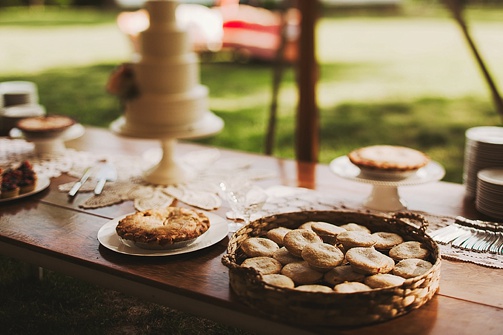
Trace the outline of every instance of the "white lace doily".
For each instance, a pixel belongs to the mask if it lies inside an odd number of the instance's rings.
[[[86,152],[79,152],[72,149],[66,149],[64,154],[48,154],[36,155],[34,152],[34,144],[21,139],[12,139],[0,138],[0,166],[4,167],[9,167],[14,166],[25,160],[30,160],[36,173],[50,178],[54,178],[59,176],[63,173],[67,173],[71,168],[77,164],[90,164],[98,159],[93,155]]]
[[[271,177],[275,175],[272,171],[261,169],[252,168],[252,160],[240,159],[220,159],[220,152],[215,149],[208,149],[189,153],[183,156],[179,160],[186,168],[196,171],[196,177],[185,183],[167,186],[151,185],[144,182],[141,176],[146,167],[156,164],[156,159],[149,156],[147,151],[145,159],[127,156],[118,156],[108,157],[107,161],[112,163],[117,171],[118,181],[107,183],[101,195],[92,194],[87,201],[80,205],[83,208],[95,208],[108,206],[132,199],[137,210],[141,210],[168,206],[176,200],[181,201],[191,206],[206,210],[213,210],[221,207],[222,201],[219,195],[220,191],[219,182],[231,175],[241,175],[248,179],[257,180]],[[81,176],[83,172],[89,165],[85,164],[76,164],[67,173],[76,177]],[[80,192],[92,192],[96,183],[96,179],[91,177],[83,186]],[[68,192],[75,182],[59,185],[59,191]]]
[[[240,174],[251,180],[267,179],[276,176],[273,171],[255,167],[252,159],[231,159],[221,158],[218,149],[211,149],[193,152],[181,157],[181,162],[188,167],[197,170],[197,177],[189,182],[177,185],[165,186],[146,185],[141,177],[146,164],[155,164],[159,152],[147,153],[141,160],[137,157],[112,155],[105,156],[68,149],[62,154],[38,156],[33,153],[34,145],[23,140],[0,139],[0,167],[13,166],[24,160],[28,159],[38,174],[53,178],[65,173],[79,178],[88,166],[94,166],[105,159],[116,167],[118,175],[117,181],[107,183],[101,195],[96,196],[92,192],[96,184],[96,179],[91,177],[83,186],[79,192],[89,194],[89,198],[80,206],[84,208],[96,208],[108,206],[126,201],[133,201],[136,209],[141,210],[168,206],[176,200],[181,201],[191,206],[205,210],[215,210],[223,204],[220,194],[219,182],[228,176]],[[252,216],[252,220],[264,216],[288,212],[315,210],[355,210],[362,211],[361,204],[343,201],[325,193],[302,188],[279,186],[273,186],[266,190],[269,197],[262,210]],[[480,253],[439,244],[443,258],[473,263],[489,267],[503,268],[503,256],[490,253]],[[454,223],[455,218],[422,213],[429,222],[429,232]],[[60,192],[68,192],[75,182],[59,185]],[[370,209],[365,211],[371,213]]]

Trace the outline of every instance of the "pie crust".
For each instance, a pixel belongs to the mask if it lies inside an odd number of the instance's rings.
[[[162,209],[152,209],[134,213],[119,220],[116,231],[119,236],[128,246],[130,241],[136,246],[148,249],[169,249],[177,247],[185,246],[206,232],[210,226],[210,222],[208,217],[202,213],[190,209],[179,207],[169,207]]]
[[[76,121],[68,116],[60,115],[46,115],[48,116],[31,117],[25,118],[21,120],[17,123],[17,128],[26,133],[30,135],[38,135],[36,136],[49,135],[61,132],[67,129],[76,123]]]
[[[387,174],[397,174],[397,176],[405,177],[415,172],[429,163],[430,159],[425,153],[411,148],[399,146],[385,145],[374,145],[353,150],[347,155],[350,161],[361,169],[363,173],[374,174],[384,173],[384,177]]]

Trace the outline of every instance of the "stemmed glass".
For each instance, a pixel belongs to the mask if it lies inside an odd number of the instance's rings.
[[[248,180],[237,178],[220,182],[220,187],[229,205],[234,213],[233,214],[234,219],[232,223],[229,223],[229,230],[233,232],[237,231],[241,227],[250,223],[251,216],[262,208],[268,197],[266,192],[260,187]],[[243,223],[237,222],[238,217],[243,219]]]

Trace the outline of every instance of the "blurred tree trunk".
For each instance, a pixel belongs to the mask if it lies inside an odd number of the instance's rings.
[[[319,115],[316,98],[316,85],[318,78],[318,66],[315,51],[315,29],[318,16],[319,0],[298,0],[297,5],[301,13],[301,23],[299,43],[299,50],[297,64],[297,83],[299,94],[298,108],[296,118],[296,132],[295,140],[296,158],[301,161],[318,162],[319,140]]]
[[[29,6],[32,7],[38,6],[39,7],[43,7],[45,4],[45,0],[29,0]]]
[[[105,8],[113,8],[117,7],[117,2],[116,4],[115,0],[103,0],[103,5],[101,5]]]
[[[291,6],[290,1],[283,0],[279,9],[280,20],[280,40],[276,52],[273,69],[272,96],[269,112],[268,124],[267,129],[265,145],[265,153],[272,156],[273,152],[276,131],[278,100],[280,87],[284,72],[285,62],[285,49],[287,41],[287,27],[288,21],[286,17],[286,14]]]

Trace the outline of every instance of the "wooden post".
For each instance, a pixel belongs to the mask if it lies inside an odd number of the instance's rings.
[[[288,5],[284,0],[280,13],[280,19],[279,44],[276,52],[273,69],[272,96],[269,114],[265,146],[265,152],[268,156],[273,154],[277,119],[278,99],[280,87],[283,76],[285,64],[285,51],[287,40],[286,32],[288,21],[287,23],[286,13],[288,10]]]
[[[301,13],[301,29],[299,43],[299,55],[297,63],[297,83],[299,95],[297,115],[296,116],[296,129],[295,140],[296,158],[302,161],[317,162],[318,158],[319,144],[319,115],[316,98],[316,85],[318,77],[318,67],[315,52],[315,30],[318,14],[319,0],[297,0],[298,6]]]

